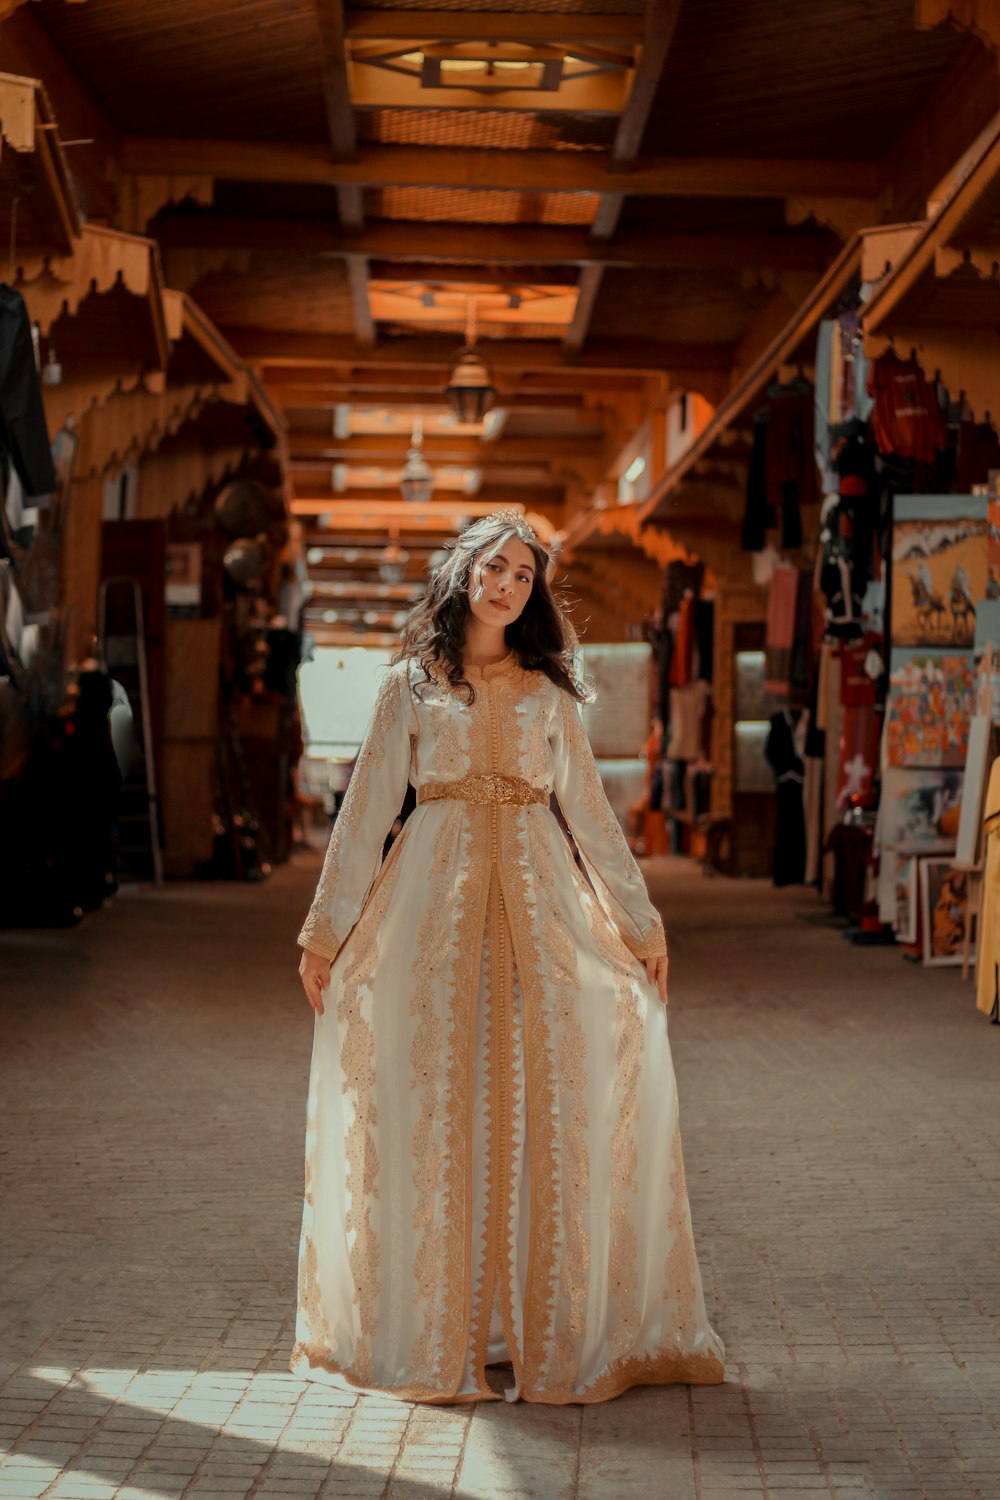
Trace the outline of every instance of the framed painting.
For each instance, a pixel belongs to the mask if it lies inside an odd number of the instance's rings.
[[[886,730],[888,765],[896,767],[962,767],[966,763],[970,722],[975,711],[976,673],[971,654],[914,654],[892,670],[886,717]]]
[[[985,496],[923,496],[897,498],[893,527],[891,637],[892,646],[926,646],[971,648],[974,639],[976,602],[988,596],[987,517]]]
[[[966,871],[954,868],[951,858],[926,857],[920,861],[921,915],[924,963],[930,966],[960,965],[968,920],[968,875]]]
[[[953,848],[958,831],[964,774],[961,769],[906,769],[889,767],[884,773],[880,811],[879,848],[885,850],[894,848],[911,849],[938,845],[943,840],[950,841]]]

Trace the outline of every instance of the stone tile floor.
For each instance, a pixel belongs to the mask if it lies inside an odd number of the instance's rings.
[[[671,1032],[678,1074],[692,1210],[711,1317],[727,1342],[729,1380],[723,1387],[640,1389],[602,1406],[421,1408],[300,1383],[285,1370],[291,1342],[311,1014],[298,989],[294,937],[317,872],[306,855],[259,887],[192,885],[125,893],[74,931],[0,933],[0,1080],[4,1097],[0,1250],[0,1497],[182,1497],[355,1497],[359,1500],[713,1500],[1000,1497],[1000,1031],[978,1014],[956,971],[914,969],[893,950],[857,950],[844,943],[812,893],[702,878],[679,862],[657,861],[648,870],[673,938]]]

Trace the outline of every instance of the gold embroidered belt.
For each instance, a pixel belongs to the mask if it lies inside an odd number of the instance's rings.
[[[521,778],[497,773],[469,774],[459,781],[438,783],[432,782],[423,784],[417,788],[417,803],[450,798],[485,805],[506,805],[527,806],[533,804],[549,804],[549,793]]]

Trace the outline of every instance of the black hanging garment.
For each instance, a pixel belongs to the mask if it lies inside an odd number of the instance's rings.
[[[860,599],[874,571],[876,534],[878,525],[879,489],[875,466],[876,456],[875,446],[866,424],[854,419],[847,423],[835,454],[841,510],[847,518],[849,526],[848,550],[850,561],[853,595]]]
[[[803,798],[804,764],[795,742],[795,730],[801,716],[783,709],[772,716],[764,754],[775,773],[777,816],[773,877],[774,886],[804,883],[806,859],[806,835]]]
[[[767,500],[772,512],[781,512],[781,547],[788,551],[802,545],[803,537],[801,512],[803,507],[814,505],[819,498],[815,452],[815,418],[813,389],[806,382],[774,389],[770,394],[766,459]]]
[[[36,368],[29,316],[22,295],[0,282],[0,450],[16,471],[26,496],[31,497],[50,494],[57,488],[39,380]]]
[[[767,409],[763,408],[755,414],[752,444],[747,473],[747,485],[741,543],[742,551],[758,552],[764,550],[767,530],[775,524],[775,516],[768,501],[767,486],[767,456],[768,422]]]

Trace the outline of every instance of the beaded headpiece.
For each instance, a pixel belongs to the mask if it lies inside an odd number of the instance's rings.
[[[490,519],[504,522],[513,528],[529,532],[531,536],[537,540],[537,534],[527,521],[523,513],[511,508],[507,508],[490,513]]]

